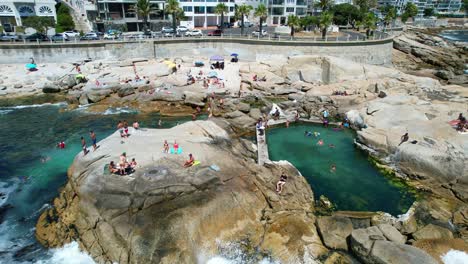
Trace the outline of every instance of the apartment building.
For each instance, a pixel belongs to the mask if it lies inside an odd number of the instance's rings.
[[[424,9],[430,8],[434,9],[436,13],[443,14],[450,14],[459,13],[462,5],[462,0],[378,0],[378,5],[383,6],[387,5],[396,6],[398,14],[402,14],[404,12],[404,8],[406,4],[410,2],[414,4],[418,7],[418,16],[423,16]]]
[[[27,17],[32,16],[39,16],[52,17],[56,20],[55,0],[0,0],[0,23],[3,27],[5,31],[9,32],[14,31],[14,26],[22,26],[22,20]]]
[[[289,15],[295,15],[299,17],[307,16],[308,4],[308,0],[269,0],[268,4],[269,16],[266,23],[273,25],[284,25],[287,23],[287,19]]]

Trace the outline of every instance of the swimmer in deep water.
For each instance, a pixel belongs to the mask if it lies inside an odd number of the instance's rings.
[[[313,133],[309,131],[305,131],[304,134],[304,136],[310,137],[312,134]]]
[[[335,173],[336,171],[336,165],[334,164],[332,164],[330,168],[330,172]]]
[[[330,147],[328,148],[335,148],[335,146],[336,145],[332,144],[327,145]]]
[[[324,143],[322,139],[319,139],[319,140],[316,145],[322,146]]]
[[[314,137],[316,137],[320,136],[320,133],[316,131],[314,131]]]

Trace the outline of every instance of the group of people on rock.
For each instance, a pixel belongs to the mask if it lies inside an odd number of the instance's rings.
[[[264,76],[260,78],[259,79],[256,73],[253,77],[253,81],[258,82],[256,81],[262,82],[266,82],[267,78],[266,80],[266,76]]]
[[[224,62],[220,62],[218,61],[216,62],[211,64],[210,68],[213,69],[219,69],[224,70]]]
[[[119,163],[115,165],[114,161],[110,161],[108,168],[108,169],[111,174],[126,175],[130,174],[134,172],[137,165],[135,158],[133,158],[129,163],[127,157],[126,152],[124,152],[120,155],[119,159]]]
[[[463,113],[460,113],[456,121],[456,130],[460,132],[467,132],[468,130],[468,123],[466,119],[467,118],[463,116]]]
[[[124,121],[119,121],[117,125],[117,129],[119,130],[121,138],[128,138],[130,136],[129,132],[128,123],[125,119]],[[137,121],[136,124],[138,130],[139,125]]]
[[[332,95],[344,96],[348,96],[349,94],[348,95],[347,91],[342,91],[336,90],[338,91],[334,91],[333,90]]]

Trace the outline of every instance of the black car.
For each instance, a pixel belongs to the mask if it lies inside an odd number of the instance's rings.
[[[235,25],[232,23],[228,22],[224,22],[223,25],[224,25],[223,28],[231,28]],[[218,30],[220,27],[221,29],[221,25],[217,25]]]
[[[26,37],[25,39],[28,41],[48,41],[49,39],[46,35],[39,33],[35,33],[31,35]]]

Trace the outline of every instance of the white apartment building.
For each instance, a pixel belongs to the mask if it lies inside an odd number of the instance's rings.
[[[215,7],[220,3],[224,3],[228,8],[228,13],[224,15],[224,22],[229,22],[234,19],[235,5],[235,0],[179,0],[180,7],[183,8],[186,17],[189,23],[192,22],[194,27],[207,27],[219,25],[221,24],[221,16],[215,13]]]
[[[378,0],[378,5],[383,6],[387,5],[396,6],[398,14],[402,14],[404,12],[404,8],[406,4],[410,2],[414,4],[418,7],[418,16],[422,16],[425,8],[433,8],[436,13],[445,14],[451,14],[460,12],[461,6],[462,5],[461,0]]]
[[[268,4],[269,16],[267,20],[268,24],[275,25],[284,25],[287,23],[287,19],[289,15],[295,15],[299,17],[307,16],[308,4],[308,0],[269,0]]]
[[[15,26],[22,26],[22,19],[31,16],[38,16],[53,17],[56,21],[56,8],[55,10],[56,0],[0,0],[0,23],[4,28],[4,30],[8,32],[13,31]]]

